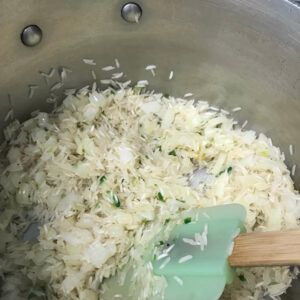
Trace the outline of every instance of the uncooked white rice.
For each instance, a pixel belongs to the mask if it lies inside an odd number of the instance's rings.
[[[115,60],[115,64],[116,68],[120,68],[120,64],[118,59],[116,57]]]
[[[258,283],[255,285],[255,289],[256,288],[263,286],[264,286],[265,283],[263,281]]]
[[[158,261],[168,256],[169,254],[165,252],[164,252],[158,256],[156,260]]]
[[[111,71],[115,69],[115,67],[110,65],[110,66],[103,67],[102,70],[105,71]]]
[[[185,93],[183,97],[186,98],[193,96],[193,93],[186,93],[186,95]]]
[[[39,72],[40,74],[44,79],[47,85],[49,85],[50,78],[54,76],[55,72],[55,69],[53,68],[51,68],[48,73],[43,72],[41,71]]]
[[[240,107],[236,107],[232,109],[232,112],[237,112],[242,110],[242,108]]]
[[[299,275],[300,271],[298,266],[294,266],[293,272],[297,277]]]
[[[93,60],[95,59],[91,59],[85,58],[84,57],[83,62],[86,64],[95,66],[96,64],[97,63]]]
[[[294,153],[294,149],[292,144],[290,144],[289,147],[289,152],[292,157]]]
[[[112,79],[118,79],[122,77],[124,75],[123,72],[118,72],[120,73],[113,73],[112,75]]]
[[[210,106],[209,109],[213,111],[219,112],[220,110],[220,109],[214,106]]]
[[[174,71],[170,71],[169,78],[170,81],[172,79],[174,75]]]
[[[4,118],[4,122],[6,122],[10,119],[11,120],[13,120],[14,116],[14,110],[11,108],[7,113]]]
[[[199,245],[200,244],[193,239],[187,238],[183,238],[183,242],[193,246]]]
[[[181,257],[178,261],[179,264],[184,263],[192,259],[194,257],[191,255],[188,255]]]
[[[52,104],[57,102],[57,97],[51,96],[52,97],[48,97],[46,100],[46,103],[48,103]]]
[[[292,170],[291,175],[294,176],[295,176],[296,168],[297,166],[295,164],[292,166]]]
[[[60,70],[60,78],[62,82],[66,80],[68,73],[69,73],[73,72],[69,69],[65,67],[62,67]]]
[[[63,87],[64,83],[62,82],[58,82],[54,84],[53,84],[51,88],[50,87],[50,91],[54,91],[59,89]]]
[[[64,95],[68,96],[69,95],[74,95],[76,93],[76,89],[67,89],[64,91]]]
[[[180,285],[182,286],[183,285],[183,281],[180,277],[176,276],[173,276],[174,280]]]
[[[209,219],[210,219],[210,216],[205,212],[202,213],[203,215],[204,216]]]
[[[141,80],[137,82],[136,86],[139,87],[145,87],[149,84],[148,80]]]
[[[34,93],[37,88],[38,90],[38,85],[29,85],[28,88],[28,97],[29,99],[33,98]]]
[[[274,146],[273,145],[272,137],[271,139],[269,136],[268,141],[270,145],[270,146]]]
[[[129,80],[122,83],[122,88],[124,88],[124,89],[128,87],[131,83],[131,80]]]
[[[165,253],[168,253],[169,254],[175,246],[175,244],[173,244],[171,245],[163,251],[165,251]]]
[[[243,123],[241,128],[243,129],[247,126],[248,122],[248,120],[245,120],[244,123]]]
[[[148,67],[147,65],[145,69],[147,70],[151,70],[156,69],[156,65],[148,65]]]
[[[147,300],[153,291],[162,290],[164,279],[153,275],[151,266],[143,260],[143,255],[165,225],[170,230],[177,221],[182,222],[181,213],[192,209],[235,202],[244,205],[247,211],[246,231],[286,230],[299,227],[300,198],[294,187],[287,168],[282,159],[282,154],[265,135],[232,126],[235,122],[223,114],[212,110],[206,102],[195,102],[130,88],[114,90],[110,87],[99,92],[93,84],[92,92],[90,87],[83,87],[75,94],[76,90],[65,91],[67,95],[62,105],[52,114],[36,112],[34,117],[21,124],[15,120],[4,130],[7,146],[3,146],[5,156],[0,165],[0,204],[3,209],[0,214],[0,275],[3,279],[6,299],[27,299],[34,287],[35,292],[54,300],[63,299],[69,300],[98,299],[103,279],[118,272],[125,281],[127,272],[122,268],[130,259],[136,267],[132,285],[143,287],[139,300]],[[266,268],[239,268],[236,273],[244,277],[243,281],[238,279],[225,289],[222,299],[241,300],[257,296],[257,284],[264,281],[264,287],[270,297],[277,297],[284,292],[298,272],[287,267],[270,267]],[[30,243],[19,240],[30,224],[38,221],[40,225],[39,241]],[[208,180],[192,187],[187,182],[196,169],[207,169]],[[208,227],[194,237],[202,245],[207,245]],[[164,263],[169,262],[171,245],[165,251]],[[56,106],[57,96],[53,93],[48,99]],[[185,256],[180,259],[186,262],[191,256]],[[117,85],[113,80],[108,80],[108,84]]]
[[[229,115],[230,113],[230,112],[224,109],[221,109],[221,113],[226,114],[224,115]]]
[[[145,70],[149,70],[152,74],[153,77],[155,77],[156,73],[155,72],[156,66],[154,65],[149,65],[147,66],[146,66]]]
[[[159,269],[161,269],[165,268],[168,263],[170,262],[171,258],[168,256],[163,262],[160,266]]]
[[[91,70],[91,73],[93,80],[96,80],[97,78],[96,74],[94,70]]]
[[[148,262],[147,266],[149,270],[150,269],[152,271],[153,271],[153,267],[152,262]]]
[[[102,82],[100,83],[107,85],[111,84],[112,80],[110,79],[103,79],[99,81]]]

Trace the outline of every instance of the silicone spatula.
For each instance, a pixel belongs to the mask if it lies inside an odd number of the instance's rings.
[[[163,275],[167,279],[168,285],[165,291],[165,300],[171,300],[181,299],[190,300],[214,300],[219,298],[223,291],[225,284],[229,284],[233,279],[234,274],[228,262],[228,258],[232,251],[233,243],[234,238],[242,231],[246,215],[245,209],[240,205],[233,204],[206,208],[193,211],[193,215],[190,219],[191,223],[177,225],[172,232],[166,244],[157,255],[157,259],[153,261],[154,273],[158,275]]]
[[[187,218],[183,219],[182,224],[176,226],[169,237],[155,254],[155,258],[152,262],[155,275],[163,275],[168,283],[164,293],[164,300],[217,300],[221,295],[226,284],[230,284],[234,275],[233,267],[248,266],[261,266],[300,265],[300,231],[252,233],[239,233],[244,231],[243,226],[245,220],[246,212],[242,205],[234,204],[226,205],[194,210],[188,219],[189,223],[185,225]],[[137,300],[139,291],[128,290],[130,285],[128,281],[124,286],[119,286],[116,280],[110,278],[107,291],[102,299],[109,300],[114,299],[115,294],[126,300]]]

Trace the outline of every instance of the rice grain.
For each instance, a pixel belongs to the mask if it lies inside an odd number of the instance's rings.
[[[83,61],[85,64],[90,65],[91,65],[95,66],[96,64],[96,62],[92,59],[84,58]]]
[[[102,70],[105,71],[111,71],[115,69],[115,67],[110,65],[110,66],[103,67]]]
[[[290,144],[289,147],[289,152],[292,157],[294,153],[294,149],[292,144]]]
[[[120,68],[120,64],[118,59],[116,57],[115,60],[115,64],[116,68]]]
[[[180,277],[176,276],[173,276],[174,280],[180,285],[182,286],[183,285],[183,281]]]
[[[179,264],[184,263],[192,259],[194,257],[191,255],[187,255],[185,256],[180,258],[178,261]]]

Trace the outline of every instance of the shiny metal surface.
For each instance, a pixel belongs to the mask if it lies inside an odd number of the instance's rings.
[[[130,23],[138,23],[142,15],[142,11],[141,7],[137,3],[131,2],[130,2],[123,5],[121,10],[121,14],[124,20]]]
[[[36,25],[28,25],[30,26],[26,26],[22,31],[21,35],[21,39],[24,45],[31,47],[38,45],[41,42],[42,38],[42,30]]]
[[[289,0],[290,2],[300,7],[300,1],[298,0]]]
[[[7,100],[7,94],[11,93],[13,106],[17,117],[23,120],[35,109],[51,109],[52,105],[46,102],[50,87],[59,80],[59,75],[56,71],[48,87],[38,71],[49,72],[50,68],[67,67],[73,70],[66,79],[64,87],[69,88],[92,83],[91,70],[94,69],[98,79],[106,78],[107,74],[100,68],[112,63],[117,56],[122,69],[131,80],[146,79],[151,83],[151,88],[179,96],[191,91],[199,99],[206,99],[229,110],[237,106],[244,108],[235,116],[240,122],[249,121],[247,128],[252,128],[272,136],[273,142],[286,152],[287,165],[300,164],[300,9],[296,2],[292,3],[286,0],[165,0],[137,1],[143,9],[143,20],[137,27],[125,22],[120,16],[121,7],[126,3],[121,0],[87,0],[83,1],[65,0],[40,1],[32,0],[1,0],[0,18],[2,45],[0,49],[0,129],[5,126],[4,118],[11,107]],[[29,24],[38,24],[43,30],[43,42],[37,47],[24,47],[19,38],[20,30]],[[300,299],[299,284],[294,284],[285,299],[292,300]],[[151,73],[144,70],[148,64],[157,64],[156,77],[152,77]],[[28,85],[38,85],[32,98],[28,99]],[[82,61],[83,57],[95,59],[96,66],[85,65]],[[293,157],[288,156],[289,143],[294,145],[295,153]],[[168,80],[170,70],[174,70],[174,79]],[[299,169],[295,184],[300,185]],[[63,89],[54,92],[59,96]]]

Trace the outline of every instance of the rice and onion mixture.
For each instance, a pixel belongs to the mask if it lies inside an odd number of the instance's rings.
[[[249,130],[242,130],[229,116],[210,108],[207,102],[175,98],[137,88],[109,88],[102,91],[84,88],[72,95],[67,96],[60,107],[50,114],[40,112],[21,124],[16,120],[6,128],[0,182],[0,274],[2,282],[2,300],[15,299],[101,299],[102,281],[118,272],[126,274],[126,266],[129,261],[135,262],[135,278],[143,287],[138,300],[149,299],[164,286],[163,279],[154,277],[151,270],[144,262],[142,256],[149,244],[162,228],[174,223],[182,212],[195,208],[231,203],[241,203],[247,210],[246,227],[248,231],[284,230],[298,227],[299,209],[299,194],[294,190],[293,183],[281,152],[265,135]],[[272,299],[280,299],[299,271],[286,267],[237,268],[237,276],[233,284],[226,287],[222,300],[262,299],[266,294]],[[38,240],[24,241],[27,229],[34,224],[39,224]],[[205,170],[207,178],[196,178],[200,170]]]

